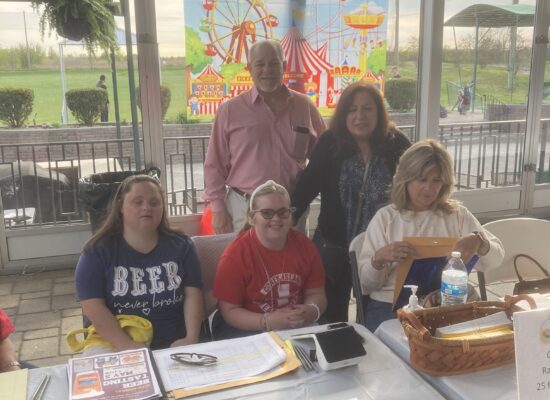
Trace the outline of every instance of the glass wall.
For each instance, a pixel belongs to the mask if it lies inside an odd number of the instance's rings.
[[[492,0],[480,5],[478,1],[446,0],[445,5],[445,16],[442,58],[440,139],[448,148],[454,158],[458,190],[502,187],[521,185],[526,131],[527,102],[529,89],[535,1],[516,1]]]
[[[542,97],[541,117],[537,150],[538,157],[535,163],[535,170],[536,174],[535,183],[539,185],[550,183],[550,51],[547,44],[546,49],[544,76],[544,85]]]
[[[398,126],[413,140],[415,139],[416,111],[419,46],[420,12],[420,0],[405,1],[389,0],[388,15],[386,74],[387,83],[385,90],[385,96],[392,121]]]

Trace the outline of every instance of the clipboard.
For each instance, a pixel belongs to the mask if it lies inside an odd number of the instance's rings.
[[[301,363],[294,353],[289,349],[275,332],[269,332],[270,335],[286,354],[286,360],[278,367],[269,371],[269,372],[256,376],[239,380],[211,386],[188,389],[177,389],[170,392],[168,395],[176,399],[181,399],[200,394],[221,390],[229,388],[251,384],[264,381],[285,374],[294,370],[301,366]]]
[[[446,264],[448,256],[456,243],[461,238],[455,237],[404,237],[403,240],[416,247],[418,255],[414,256],[410,256],[397,266],[393,300],[393,310],[399,308],[408,303],[408,298],[410,294],[403,293],[403,285],[410,284],[418,285],[417,296],[421,297],[439,288],[441,281],[441,271]],[[468,263],[466,266],[469,274],[479,258],[476,254]]]

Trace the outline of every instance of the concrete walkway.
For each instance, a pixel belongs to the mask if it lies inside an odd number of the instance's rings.
[[[76,301],[74,283],[74,269],[57,270],[13,275],[0,275],[0,305],[10,317],[16,326],[16,332],[11,336],[18,351],[20,360],[29,362],[40,367],[66,363],[74,354],[66,344],[66,335],[70,330],[82,327],[82,319],[81,308]],[[513,283],[491,285],[488,289],[489,300],[494,300],[498,297],[511,292]],[[351,302],[349,312],[350,321],[355,319],[355,302]],[[476,285],[476,275],[471,274],[471,283]]]
[[[11,337],[15,344],[18,351],[20,360],[27,361],[38,366],[47,366],[65,363],[74,354],[66,343],[66,334],[71,330],[82,326],[82,318],[81,309],[75,298],[74,277],[74,269],[59,270],[13,275],[0,275],[0,305],[16,325],[16,331]]]

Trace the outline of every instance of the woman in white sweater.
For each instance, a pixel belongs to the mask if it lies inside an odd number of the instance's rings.
[[[410,255],[416,255],[415,246],[403,241],[404,237],[417,236],[460,237],[453,249],[461,252],[463,261],[467,263],[476,253],[480,258],[476,265],[476,269],[482,271],[490,267],[498,267],[504,256],[504,251],[500,240],[482,227],[478,220],[463,206],[451,197],[455,183],[452,160],[443,146],[434,140],[423,140],[410,147],[401,157],[393,182],[391,194],[391,204],[379,210],[373,218],[367,228],[364,242],[358,258],[359,272],[363,294],[370,294],[370,300],[365,310],[366,327],[373,332],[384,321],[395,317],[392,307],[396,266]]]

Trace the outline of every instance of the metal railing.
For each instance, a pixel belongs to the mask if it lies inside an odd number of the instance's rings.
[[[12,144],[0,145],[0,184],[6,229],[16,229],[27,226],[69,224],[77,222],[85,222],[87,217],[78,200],[78,181],[81,177],[98,173],[134,169],[133,139],[101,140],[90,142],[67,142]],[[514,121],[441,124],[439,128],[439,140],[446,146],[453,158],[457,190],[491,188],[521,184],[524,149],[525,121]],[[203,204],[201,198],[204,188],[203,164],[210,136],[179,136],[164,138],[165,168],[162,172],[166,176],[167,186],[168,211],[171,216],[201,212]],[[550,183],[550,120],[542,120],[536,174],[536,183]],[[416,135],[414,126],[399,127],[409,138],[414,139]]]

